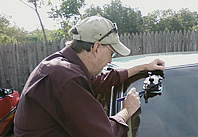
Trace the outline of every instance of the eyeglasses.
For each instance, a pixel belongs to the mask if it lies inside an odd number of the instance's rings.
[[[101,38],[98,40],[99,42],[104,39],[104,38],[108,36],[112,33],[114,32],[118,33],[118,29],[116,23],[113,23],[114,26],[113,29],[112,29],[108,32]]]
[[[107,45],[106,47],[111,51],[112,51],[111,56],[112,58],[116,56],[117,55],[117,51],[116,53],[112,48]]]

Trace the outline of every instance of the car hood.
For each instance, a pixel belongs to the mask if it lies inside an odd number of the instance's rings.
[[[115,58],[112,60],[112,64],[115,66],[113,67],[117,66],[119,68],[129,68],[138,65],[142,64],[149,63],[155,59],[160,59],[164,61],[165,63],[166,69],[179,66],[194,64],[198,63],[198,52],[184,52],[180,53],[172,53],[154,54],[147,54],[143,55],[131,56]]]

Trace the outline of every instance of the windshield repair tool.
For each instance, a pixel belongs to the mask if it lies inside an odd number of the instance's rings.
[[[144,80],[143,87],[143,91],[139,92],[139,96],[142,97],[144,94],[145,102],[146,103],[148,103],[148,98],[153,97],[157,95],[161,95],[162,91],[162,81],[164,78],[164,76],[163,71],[157,71],[153,72],[148,72],[148,77]],[[124,101],[126,97],[126,96],[119,98],[116,100],[117,102]]]
[[[119,101],[124,101],[126,97],[125,95],[124,97],[119,98],[115,101],[121,102]],[[139,96],[142,97],[144,95],[145,91],[141,91],[140,93],[139,91]]]

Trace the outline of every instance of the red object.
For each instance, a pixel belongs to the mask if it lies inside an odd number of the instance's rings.
[[[4,135],[12,128],[13,124],[14,116],[16,109],[17,104],[19,100],[19,96],[20,96],[18,92],[13,90],[14,91],[10,90],[13,92],[9,93],[8,93],[2,96],[1,94],[0,99],[0,136]]]

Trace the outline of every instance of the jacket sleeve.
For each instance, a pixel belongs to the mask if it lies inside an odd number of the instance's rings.
[[[90,91],[92,90],[87,81],[82,78],[75,78],[66,83],[62,90],[55,94],[56,102],[56,111],[54,111],[50,112],[54,118],[70,136],[75,137],[121,137],[128,132],[128,128],[126,124],[121,118],[117,117],[108,118],[108,117],[103,109],[102,105],[95,99]]]
[[[128,77],[128,73],[126,69],[121,69],[117,70],[111,69],[110,71],[104,74],[105,73],[101,73],[101,74],[97,76],[92,78],[91,84],[95,94],[99,94],[99,93],[101,94],[107,91],[110,91],[111,87],[119,84],[126,80]]]

